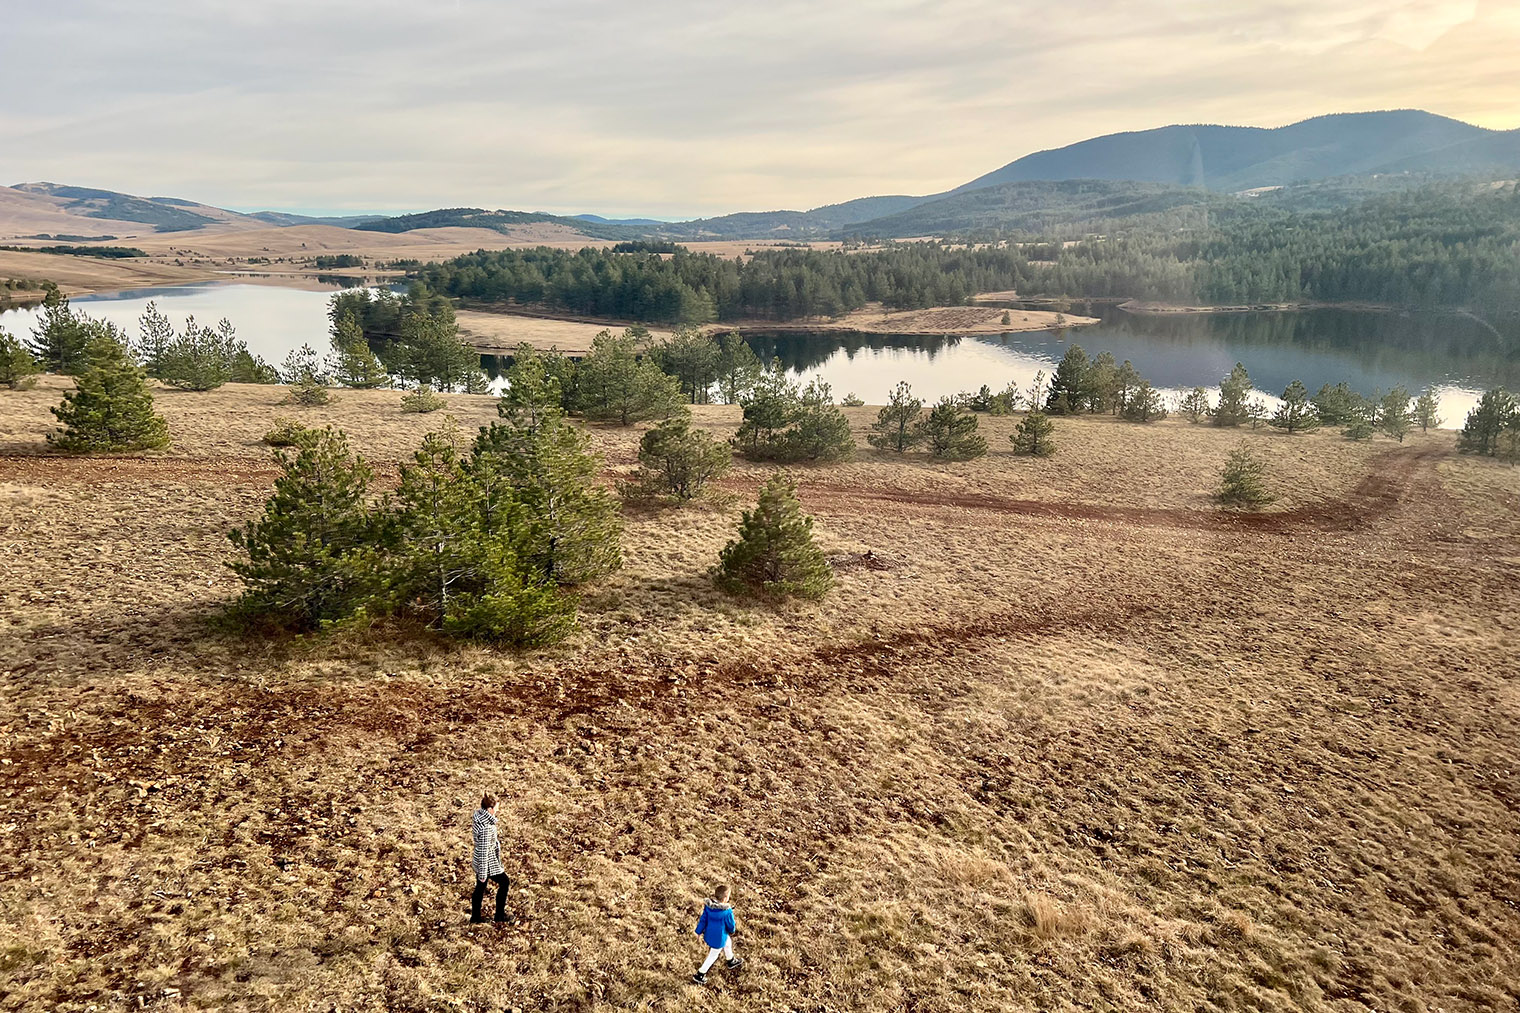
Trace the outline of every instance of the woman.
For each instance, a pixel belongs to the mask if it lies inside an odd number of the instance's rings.
[[[499,923],[506,921],[505,907],[509,883],[502,864],[495,812],[497,801],[495,796],[488,792],[483,795],[480,807],[474,814],[472,822],[473,848],[473,866],[477,883],[473,893],[471,923],[482,923],[481,908],[489,882],[494,881],[497,887],[495,921]]]

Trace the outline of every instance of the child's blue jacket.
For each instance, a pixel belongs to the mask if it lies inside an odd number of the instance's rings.
[[[729,905],[709,900],[704,903],[704,908],[696,927],[696,932],[702,936],[709,947],[713,949],[721,949],[736,927],[733,911]]]

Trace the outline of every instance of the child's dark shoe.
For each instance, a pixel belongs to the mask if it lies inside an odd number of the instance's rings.
[[[725,967],[730,970],[737,970],[741,968],[744,962],[742,958],[736,958],[738,957],[725,961]]]
[[[700,985],[705,985],[707,982],[707,975],[703,972],[699,971],[692,976],[693,983]]]

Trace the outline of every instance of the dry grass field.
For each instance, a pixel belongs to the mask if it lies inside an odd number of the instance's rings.
[[[1056,420],[1059,455],[1041,462],[1008,454],[1013,419],[982,419],[993,454],[953,466],[862,451],[852,463],[797,471],[839,586],[821,602],[771,609],[717,594],[705,574],[766,471],[737,465],[714,503],[626,515],[625,569],[584,593],[582,630],[555,649],[515,655],[375,630],[327,639],[239,640],[212,622],[234,592],[225,529],[258,510],[275,473],[258,438],[277,413],[342,425],[387,481],[437,415],[402,415],[396,392],[344,392],[329,409],[283,408],[273,387],[159,395],[177,445],[154,457],[64,459],[45,455],[43,441],[62,382],[50,378],[34,392],[0,392],[0,1010],[600,1011],[673,1010],[1508,1010],[1520,1000],[1520,680],[1520,470],[1455,455],[1452,433],[1354,445],[1332,434],[1227,433],[1174,421],[1144,428],[1104,419]],[[483,788],[499,792],[513,924],[467,926],[470,814]],[[704,951],[690,931],[714,879],[734,884],[743,971],[715,971],[706,991],[686,983]],[[1242,438],[1265,457],[1278,501],[1260,516],[1221,514],[1207,498],[1226,455]],[[638,431],[594,429],[611,477],[632,467]],[[450,394],[448,411],[466,426],[492,418],[492,400]],[[734,408],[698,408],[701,426],[731,432]]]

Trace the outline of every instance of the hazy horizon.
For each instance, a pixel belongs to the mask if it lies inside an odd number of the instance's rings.
[[[1273,127],[1328,113],[1415,107],[1492,129],[1520,127],[1520,78],[1511,67],[1520,45],[1520,10],[1496,3],[1419,0],[1392,4],[1354,3],[1329,12],[1305,0],[1221,10],[1211,4],[1080,2],[1059,10],[967,0],[938,3],[881,0],[845,11],[798,3],[720,11],[685,0],[663,0],[633,8],[591,0],[500,5],[461,0],[421,15],[408,5],[271,1],[253,9],[216,3],[121,5],[84,1],[12,13],[0,42],[0,84],[11,99],[0,114],[0,179],[40,180],[196,200],[228,208],[318,214],[395,213],[458,206],[671,219],[773,209],[805,209],[869,195],[938,193],[1026,154],[1099,135],[1186,122]]]

